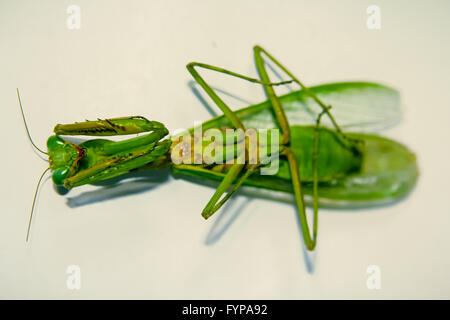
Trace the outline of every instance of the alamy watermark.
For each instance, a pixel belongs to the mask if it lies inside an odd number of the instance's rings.
[[[81,27],[81,10],[79,6],[77,5],[69,5],[66,10],[68,16],[66,21],[66,25],[69,30],[73,30],[80,29]]]
[[[66,285],[69,290],[79,290],[81,287],[81,270],[79,266],[77,265],[69,265],[66,270],[66,272],[68,275],[66,282]]]
[[[368,16],[367,18],[366,25],[369,30],[377,30],[381,29],[381,10],[379,6],[375,5],[371,5],[367,7],[366,12]]]
[[[369,276],[366,281],[366,285],[369,290],[377,290],[381,289],[381,270],[379,266],[377,265],[369,265],[366,270],[367,274],[369,274]]]
[[[279,128],[269,129],[237,129],[223,128],[225,129],[212,128],[202,132],[202,126],[196,124],[193,131],[187,131],[183,133],[173,135],[172,140],[174,142],[171,151],[171,160],[175,165],[186,164],[221,165],[243,164],[258,165],[260,168],[260,175],[275,175],[278,171],[279,166],[280,140]]]

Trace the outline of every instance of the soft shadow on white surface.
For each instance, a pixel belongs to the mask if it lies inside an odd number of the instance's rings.
[[[76,196],[67,198],[67,205],[72,208],[113,199],[137,194],[149,191],[156,188],[168,180],[169,174],[169,170],[138,171],[129,173],[122,176],[97,183],[95,185],[103,187],[96,190],[84,192]]]
[[[217,106],[215,108],[211,106],[211,104],[206,101],[203,95],[205,94],[199,84],[193,80],[188,82],[188,86],[192,92],[202,105],[208,111],[213,118],[222,114],[218,111],[220,111]],[[210,87],[218,93],[227,96],[248,106],[254,104],[254,103],[247,100],[237,95],[231,93],[225,90],[212,86]]]
[[[242,212],[246,210],[253,199],[245,196],[245,200],[236,205],[237,195],[235,197],[229,200],[218,213],[218,218],[215,220],[208,233],[205,240],[205,244],[209,246],[213,245],[222,238],[224,234],[231,226],[237,218],[241,216]],[[301,227],[299,218],[295,211],[295,207],[293,206],[294,213],[295,213],[301,244],[302,242],[302,249],[306,270],[309,274],[313,274],[315,269],[316,254],[317,250],[312,252],[308,251],[303,241]]]
[[[235,198],[230,199],[218,213],[219,215],[211,227],[209,232],[206,237],[205,242],[206,245],[212,245],[218,241],[229,228],[232,224],[241,214],[248,206],[252,199],[247,198],[240,204],[235,209],[235,204],[236,196]]]
[[[449,80],[450,26],[448,1],[380,1],[382,25],[381,30],[369,30],[366,25],[368,3],[360,1],[300,1],[285,3],[262,1],[257,6],[221,1],[200,1],[187,4],[170,1],[77,1],[82,13],[80,30],[67,30],[67,3],[49,0],[44,2],[20,1],[4,2],[1,22],[2,48],[0,97],[4,119],[3,136],[2,212],[0,219],[0,296],[5,298],[102,299],[259,299],[440,299],[450,297],[450,267],[449,208],[450,202],[446,201],[450,180],[447,168],[448,150],[442,142],[448,141],[450,110],[445,102],[450,101]],[[257,200],[237,213],[245,189],[222,221],[232,223],[212,246],[205,245],[205,238],[216,220],[207,223],[198,215],[212,192],[196,184],[170,180],[159,187],[150,187],[151,181],[104,187],[99,193],[89,194],[97,187],[87,186],[69,192],[66,197],[75,198],[82,193],[88,194],[74,209],[67,207],[66,198],[57,197],[47,182],[42,186],[32,227],[31,246],[24,245],[29,212],[38,176],[46,166],[31,152],[19,112],[15,88],[20,87],[25,112],[34,142],[43,147],[55,124],[130,114],[143,115],[163,123],[169,128],[184,128],[195,121],[211,118],[185,83],[192,79],[184,66],[191,61],[205,62],[256,77],[252,51],[253,44],[260,44],[284,64],[307,85],[333,82],[341,79],[382,81],[399,89],[405,106],[405,120],[389,136],[406,144],[418,155],[421,174],[417,187],[407,199],[389,206],[357,210],[321,210],[319,216],[319,238],[313,276],[305,272],[300,233],[294,224],[295,206],[281,204],[277,201]],[[238,79],[225,80],[219,75],[213,86],[262,102],[263,89]],[[83,278],[81,291],[68,290],[66,268],[72,264],[81,265]],[[382,269],[382,290],[368,290],[366,268],[374,264]],[[114,195],[115,191],[134,186],[137,196]],[[206,101],[211,102],[200,87],[196,88]],[[211,108],[219,114],[217,107],[211,103]]]

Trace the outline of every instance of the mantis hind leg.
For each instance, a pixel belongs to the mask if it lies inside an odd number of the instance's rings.
[[[297,83],[320,107],[322,109],[322,113],[327,115],[339,136],[346,145],[350,146],[357,141],[346,136],[334,118],[330,110],[333,106],[327,105],[319,99],[317,95],[306,86],[297,78],[282,64],[268,52],[260,46],[254,46],[254,51],[255,61],[262,80],[269,83],[269,79],[264,64],[264,59],[262,55],[263,54],[291,78],[293,82]],[[278,112],[280,114],[281,106],[272,87],[265,86],[266,92],[275,109],[275,112],[278,118]],[[279,119],[280,125],[283,130],[287,130],[286,122],[283,119],[283,115],[280,115]]]
[[[230,121],[236,129],[240,128],[245,130],[244,126],[240,120],[235,114],[215,92],[206,82],[200,75],[195,68],[197,67],[221,73],[239,78],[253,83],[264,84],[270,86],[282,85],[293,82],[293,80],[285,81],[274,83],[265,82],[257,79],[253,78],[218,67],[202,63],[192,62],[187,65],[188,70],[196,81],[205,91],[221,110],[224,114]]]
[[[314,250],[317,240],[318,216],[318,199],[317,195],[318,177],[318,168],[317,164],[318,154],[318,123],[316,127],[315,142],[313,157],[314,191],[314,205],[313,232],[311,237],[306,214],[304,196],[302,190],[299,166],[296,158],[290,147],[290,128],[289,123],[276,93],[272,86],[264,84],[264,89],[272,105],[273,110],[279,125],[282,131],[282,154],[286,156],[288,161],[291,174],[291,179],[303,237],[305,244],[308,250]],[[255,62],[262,81],[266,83],[270,82],[265,65],[264,59],[262,55],[263,53],[287,74],[305,90],[309,90],[298,81],[287,69],[266,51],[259,46],[255,46],[254,49]],[[322,103],[320,104],[324,108],[323,112],[328,112],[329,108]],[[321,114],[317,122],[319,123]]]
[[[323,110],[317,117],[314,135],[314,143],[312,160],[313,176],[313,228],[312,237],[310,236],[309,227],[308,227],[305,209],[304,198],[301,187],[300,173],[296,159],[290,148],[285,148],[284,154],[287,156],[290,167],[292,178],[294,193],[297,205],[297,209],[299,213],[300,222],[306,247],[310,250],[314,250],[317,242],[318,218],[318,211],[319,207],[318,200],[318,180],[319,175],[318,171],[319,167],[318,165],[319,157],[319,133],[321,117],[326,113]]]

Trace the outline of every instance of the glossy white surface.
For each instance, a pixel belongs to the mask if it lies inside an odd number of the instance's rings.
[[[450,6],[448,1],[376,1],[381,9],[381,30],[368,30],[366,25],[368,1],[239,1],[80,1],[1,1],[0,6],[0,102],[2,114],[2,167],[0,227],[0,298],[190,298],[215,299],[302,298],[450,298],[450,223],[448,149],[450,110],[449,106]],[[191,61],[201,61],[256,76],[252,54],[253,44],[261,44],[309,85],[326,82],[349,80],[379,81],[398,88],[403,95],[404,122],[384,134],[404,143],[417,153],[421,174],[419,183],[409,198],[395,205],[376,209],[345,212],[322,209],[320,214],[318,247],[314,257],[314,273],[308,273],[294,207],[286,203],[240,197],[208,221],[203,220],[200,213],[214,189],[170,177],[155,188],[149,183],[133,184],[111,190],[106,197],[91,186],[79,188],[64,196],[56,194],[50,180],[42,186],[29,244],[25,243],[26,227],[35,185],[46,164],[33,151],[27,139],[18,108],[15,88],[19,86],[31,133],[36,143],[43,147],[55,124],[125,115],[140,115],[163,122],[172,130],[191,127],[195,122],[209,119],[210,115],[187,85],[191,78],[184,66]],[[260,87],[237,80],[207,74],[212,84],[256,103],[264,97]],[[69,30],[66,26],[68,4],[78,4],[81,9],[81,30]],[[381,290],[369,290],[366,286],[368,265],[378,265],[381,270]],[[66,268],[77,264],[81,270],[81,290],[68,290]],[[125,197],[125,191],[142,190]]]

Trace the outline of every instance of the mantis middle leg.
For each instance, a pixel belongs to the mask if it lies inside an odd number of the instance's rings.
[[[231,123],[235,129],[241,129],[245,132],[245,127],[239,118],[205,81],[201,75],[197,72],[196,67],[202,68],[233,76],[255,83],[263,84],[271,86],[274,85],[280,85],[293,82],[291,81],[285,81],[276,83],[262,82],[262,81],[221,68],[201,63],[193,62],[187,65],[188,70],[196,81],[205,91],[213,101],[221,110]],[[203,210],[202,215],[206,219],[208,218],[213,214],[221,207],[242,184],[249,175],[257,169],[258,165],[248,165],[248,169],[245,174],[238,178],[239,175],[244,168],[245,164],[234,163],[229,170],[213,195]],[[235,186],[222,198],[225,193],[234,182]]]

